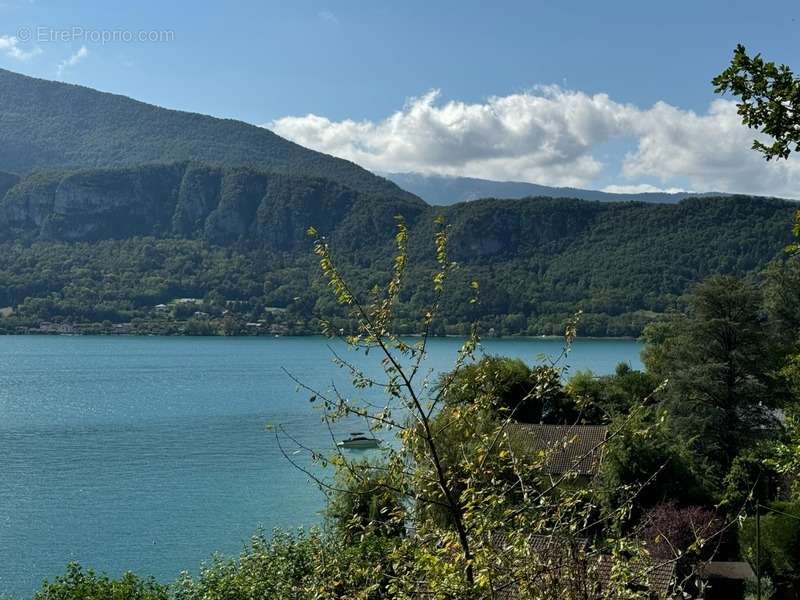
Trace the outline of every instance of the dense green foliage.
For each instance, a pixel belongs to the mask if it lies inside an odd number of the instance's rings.
[[[350,465],[342,465],[337,471],[335,481],[329,493],[325,516],[328,523],[342,538],[349,542],[369,536],[401,536],[406,532],[402,526],[406,509],[402,503],[402,482],[393,480],[390,474],[368,463]]]
[[[324,314],[345,330],[352,326],[325,292],[309,259],[305,230],[311,224],[335,242],[342,267],[359,289],[369,289],[388,274],[387,253],[392,216],[402,214],[410,225],[414,251],[411,283],[404,291],[396,315],[400,331],[419,331],[418,309],[430,300],[423,273],[431,261],[423,254],[437,210],[411,198],[368,195],[328,180],[185,163],[124,169],[31,175],[10,188],[0,204],[0,308],[14,308],[16,317],[0,320],[0,330],[11,331],[52,320],[82,325],[84,330],[110,330],[101,323],[132,323],[132,331],[180,332],[188,327],[184,320],[154,319],[153,306],[183,297],[203,299],[212,324],[196,332],[242,333],[247,322],[263,320],[264,330],[277,323],[282,333],[318,332],[315,319]],[[458,283],[443,299],[445,312],[434,333],[464,334],[468,323],[478,320],[483,330],[498,335],[561,333],[564,321],[579,308],[584,312],[581,335],[638,335],[646,324],[663,313],[684,309],[682,297],[693,283],[714,274],[755,275],[779,254],[790,238],[785,224],[794,206],[785,201],[740,197],[691,199],[674,205],[596,203],[562,199],[482,200],[440,209],[451,227],[451,252],[462,268],[452,275]],[[479,304],[468,303],[467,273],[482,284]]]
[[[388,579],[384,570],[390,570],[391,541],[377,538],[350,543],[314,531],[307,533],[301,531],[294,534],[275,532],[268,538],[261,534],[255,535],[236,560],[216,556],[202,567],[196,577],[187,573],[170,585],[163,585],[128,573],[116,579],[86,571],[76,564],[69,565],[65,574],[51,583],[45,583],[34,600],[278,600],[297,599],[336,600],[349,597],[370,600],[385,598]]]
[[[583,407],[583,415],[589,422],[602,423],[626,416],[637,402],[652,395],[660,382],[649,373],[634,370],[627,364],[620,362],[613,375],[597,376],[590,371],[578,371],[571,377],[566,387],[567,394]]]
[[[772,416],[768,409],[782,407],[786,401],[785,386],[773,374],[776,369],[775,354],[770,347],[771,339],[763,334],[768,325],[760,310],[762,296],[756,288],[732,277],[716,277],[698,286],[692,296],[688,316],[672,320],[649,328],[645,334],[650,344],[644,358],[649,371],[657,378],[670,379],[665,401],[675,422],[675,426],[686,442],[695,445],[721,478],[730,468],[732,458],[773,429]]]
[[[269,539],[260,534],[255,536],[236,560],[217,558],[205,565],[197,578],[186,574],[172,588],[174,600],[208,600],[212,598],[235,600],[273,600],[294,599],[337,600],[341,598],[359,598],[365,600],[378,600],[387,596],[394,541],[388,538],[374,537],[348,543],[339,537],[323,535],[316,531],[291,534],[275,532]]]
[[[794,502],[775,502],[762,510],[761,523],[761,555],[763,572],[778,580],[788,580],[796,585],[800,583],[800,501]],[[740,538],[743,554],[755,565],[756,531],[755,518],[749,518],[744,525]]]
[[[630,489],[642,488],[631,508],[630,520],[633,524],[642,516],[642,512],[664,502],[674,501],[684,505],[711,503],[713,494],[703,473],[699,471],[703,461],[703,456],[693,453],[682,443],[675,430],[664,421],[664,412],[655,408],[641,412],[609,443],[597,484],[604,503],[610,507],[619,506]],[[618,417],[611,426],[618,429],[624,419]]]
[[[65,574],[57,578],[52,582],[45,582],[40,591],[36,593],[34,600],[165,600],[169,597],[167,586],[158,583],[151,579],[143,579],[131,573],[127,573],[117,580],[110,578],[106,575],[99,575],[91,570],[84,571],[78,564],[72,563],[68,566]]]
[[[489,403],[497,413],[512,415],[515,421],[531,423],[543,422],[557,424],[574,422],[578,415],[577,407],[567,397],[562,388],[559,370],[546,366],[530,367],[521,360],[494,356],[486,356],[476,363],[467,365],[456,374],[443,376],[442,380],[448,379],[445,400],[449,407],[455,408],[474,401],[477,396],[482,395],[489,398]]]

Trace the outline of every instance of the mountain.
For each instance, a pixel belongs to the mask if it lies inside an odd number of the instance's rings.
[[[526,182],[504,181],[497,181],[473,178],[412,173],[386,173],[385,176],[402,188],[424,199],[429,203],[435,205],[447,205],[484,198],[518,198],[535,197],[568,198],[605,202],[621,202],[628,201],[654,203],[676,203],[687,197],[723,195],[718,193],[677,193],[655,192],[623,194],[564,187],[551,187]]]
[[[645,324],[667,311],[683,309],[682,296],[695,283],[715,273],[754,277],[782,252],[790,237],[790,225],[796,202],[741,196],[689,198],[674,204],[600,202],[561,198],[487,199],[434,208],[415,197],[367,193],[330,179],[185,162],[160,165],[29,174],[14,184],[0,201],[0,308],[13,307],[15,317],[0,319],[0,331],[44,321],[130,323],[159,332],[177,324],[153,318],[153,306],[183,297],[207,298],[208,310],[242,310],[241,323],[264,318],[292,332],[319,332],[318,317],[333,316],[339,328],[349,326],[319,276],[305,231],[312,225],[329,238],[337,259],[358,291],[366,291],[389,276],[395,215],[403,214],[410,226],[412,259],[400,314],[400,326],[410,332],[419,327],[415,317],[430,302],[433,220],[441,214],[450,226],[450,254],[460,265],[452,277],[452,291],[444,300],[439,333],[463,333],[465,325],[477,318],[486,332],[539,334],[559,332],[565,319],[578,309],[584,310],[582,335],[637,335]],[[469,281],[474,278],[482,285],[479,305],[469,304]]]
[[[0,170],[24,174],[38,169],[122,167],[154,162],[200,161],[227,167],[245,166],[293,175],[306,175],[337,180],[359,191],[409,196],[394,184],[350,162],[310,150],[289,141],[264,128],[237,121],[166,109],[136,101],[129,98],[74,85],[37,79],[0,69]]]
[[[488,199],[435,206],[352,163],[305,149],[261,128],[234,121],[163,109],[126,98],[67,84],[43,81],[0,70],[0,332],[26,330],[43,322],[77,324],[91,331],[114,331],[123,324],[140,332],[180,332],[189,327],[184,318],[198,312],[219,320],[216,325],[193,323],[197,331],[239,332],[252,321],[271,323],[290,333],[319,332],[319,317],[332,316],[335,326],[346,329],[350,324],[320,278],[305,230],[312,225],[328,237],[336,257],[356,290],[369,290],[390,275],[395,215],[403,215],[410,227],[412,260],[397,319],[403,331],[419,330],[418,314],[432,302],[430,276],[434,217],[442,214],[450,226],[450,254],[458,263],[436,333],[462,333],[473,319],[500,334],[559,333],[566,318],[579,308],[585,312],[582,335],[637,335],[646,323],[667,311],[683,309],[682,296],[691,285],[715,273],[754,277],[782,252],[790,237],[790,221],[797,204],[775,199],[739,196],[694,197],[667,204],[630,201],[610,202],[612,194],[526,186],[517,190],[462,186],[464,180],[446,180],[455,198],[471,189],[470,196],[540,194],[522,199]],[[168,320],[154,308],[179,298],[203,298],[203,311],[182,307]],[[481,281],[480,304],[469,303],[471,278]],[[433,202],[444,201],[437,193],[408,185]],[[600,201],[545,197],[541,194],[582,197]]]

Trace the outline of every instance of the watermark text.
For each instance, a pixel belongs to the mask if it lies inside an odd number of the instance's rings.
[[[39,43],[81,43],[102,44],[125,43],[167,43],[175,41],[175,32],[170,30],[91,29],[77,26],[64,28],[39,26],[34,28],[24,27],[19,29],[16,36],[19,41],[26,42],[33,41]]]

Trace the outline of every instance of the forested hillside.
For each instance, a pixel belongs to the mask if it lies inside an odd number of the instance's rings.
[[[350,162],[310,150],[289,141],[264,128],[237,121],[166,109],[136,101],[129,98],[64,83],[37,79],[0,69],[0,171],[24,173],[39,169],[110,167],[140,165],[145,163],[196,160],[224,166],[248,166],[286,173],[330,178],[345,183],[355,189],[381,193],[404,194],[396,185]]]
[[[588,335],[637,335],[645,324],[664,312],[682,309],[682,297],[692,284],[716,273],[755,277],[786,246],[794,202],[748,197],[693,198],[677,204],[605,203],[563,199],[484,200],[436,208],[408,195],[368,194],[331,180],[193,163],[177,163],[132,168],[32,174],[11,186],[0,203],[0,308],[13,315],[0,320],[2,330],[37,326],[42,322],[127,324],[162,331],[184,331],[194,311],[206,318],[199,332],[242,331],[247,321],[291,333],[318,332],[317,315],[336,313],[319,279],[305,232],[310,225],[329,236],[336,255],[363,291],[387,275],[395,215],[402,215],[411,227],[412,280],[399,313],[404,331],[418,330],[418,311],[430,301],[427,284],[432,256],[433,219],[441,214],[451,226],[451,254],[460,264],[438,333],[459,333],[474,318],[499,335],[559,333],[565,319],[579,309],[585,312],[581,333]],[[170,310],[154,319],[154,306],[186,297],[197,299],[198,311]],[[474,278],[481,283],[481,303],[468,303],[468,282]]]

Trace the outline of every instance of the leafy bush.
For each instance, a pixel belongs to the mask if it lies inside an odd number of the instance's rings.
[[[452,406],[468,403],[482,402],[500,416],[509,416],[516,421],[530,423],[564,423],[574,421],[578,416],[578,411],[574,403],[563,390],[559,373],[556,369],[545,366],[529,367],[522,360],[496,356],[485,356],[480,361],[462,367],[451,382],[449,374],[442,375],[441,381],[449,381],[445,401]]]
[[[203,567],[197,578],[185,573],[174,586],[174,600],[278,600],[295,599],[336,600],[347,597],[374,600],[385,598],[393,546],[390,542],[370,536],[358,543],[346,544],[336,537],[326,537],[315,531],[292,534],[277,531],[269,540],[262,535],[256,535],[236,560],[218,557]]]
[[[99,575],[91,570],[84,571],[82,567],[76,563],[70,563],[65,574],[56,578],[54,582],[45,582],[40,590],[35,595],[35,600],[165,600],[169,598],[168,587],[160,584],[151,579],[143,579],[131,573],[125,573],[119,580],[111,579],[105,575]]]
[[[761,522],[761,559],[762,573],[768,574],[775,580],[789,580],[796,584],[800,584],[800,502],[774,502],[767,507],[779,512],[762,509]],[[756,518],[751,516],[744,523],[740,531],[739,540],[742,553],[752,565],[756,565]]]
[[[593,423],[605,423],[616,417],[627,415],[632,407],[649,397],[657,387],[658,382],[648,373],[634,370],[624,363],[619,363],[613,375],[598,376],[590,371],[579,371],[571,378],[566,386],[567,393],[578,400],[584,411],[584,419]]]
[[[338,467],[333,489],[329,495],[325,516],[333,527],[346,541],[351,542],[369,535],[390,536],[402,536],[405,531],[405,509],[402,504],[402,482],[394,481],[385,465],[362,463]]]

